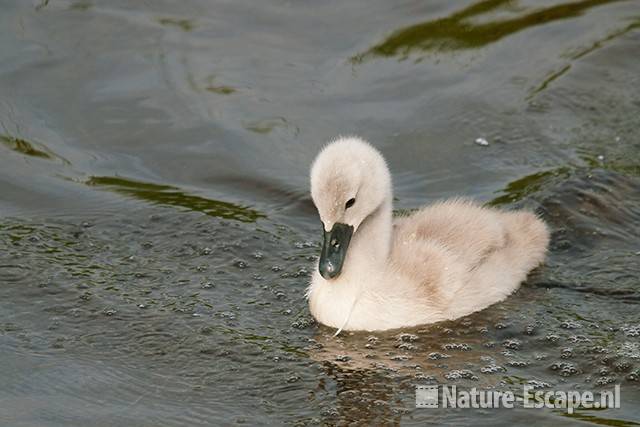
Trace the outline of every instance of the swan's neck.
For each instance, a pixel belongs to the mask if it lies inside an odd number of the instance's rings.
[[[366,277],[370,277],[371,272],[382,268],[386,265],[390,250],[392,233],[392,198],[390,192],[388,196],[382,204],[371,214],[362,223],[354,235],[349,250],[349,254],[348,265],[353,266],[350,272]]]

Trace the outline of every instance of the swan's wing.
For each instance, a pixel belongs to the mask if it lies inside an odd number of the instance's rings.
[[[419,237],[415,234],[395,232],[391,250],[390,265],[395,277],[401,276],[406,279],[406,283],[412,290],[416,297],[427,301],[431,307],[441,309],[446,308],[454,294],[462,287],[467,280],[468,274],[466,267],[460,262],[458,257],[452,251],[437,240]],[[400,226],[396,229],[402,231],[402,227]]]
[[[543,261],[549,241],[549,233],[545,223],[530,212],[507,212],[480,206],[472,202],[458,199],[438,203],[421,210],[410,216],[397,219],[394,231],[395,261],[417,274],[427,274],[428,281],[435,284],[440,293],[455,302],[456,316],[480,309],[503,298],[514,290],[525,279],[528,272]],[[449,271],[448,276],[437,276],[439,270]]]
[[[437,242],[457,257],[459,262],[464,264],[468,270],[472,270],[478,265],[491,253],[504,247],[507,243],[508,236],[503,219],[504,213],[494,209],[483,207],[474,202],[462,199],[454,199],[436,203],[420,210],[409,216],[400,218],[396,221],[395,234],[397,240],[413,239],[419,242]]]

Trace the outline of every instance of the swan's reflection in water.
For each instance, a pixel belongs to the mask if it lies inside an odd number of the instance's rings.
[[[510,364],[516,364],[517,356],[508,346],[519,347],[521,341],[513,337],[513,328],[498,310],[489,309],[487,313],[478,313],[462,319],[423,327],[381,332],[342,332],[337,338],[333,329],[320,327],[306,350],[311,358],[321,364],[326,375],[335,381],[335,407],[323,414],[326,418],[370,424],[383,420],[387,423],[397,423],[415,408],[415,386],[427,384],[455,384],[462,388],[469,387],[504,390],[515,386],[506,374]],[[435,422],[446,414],[439,412],[428,412],[429,420]],[[324,389],[329,387],[323,379],[318,386]]]

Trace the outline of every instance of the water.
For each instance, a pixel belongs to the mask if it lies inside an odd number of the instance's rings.
[[[511,425],[515,423],[630,425],[640,424],[640,282],[640,90],[640,4],[636,1],[601,1],[351,2],[176,2],[10,1],[0,1],[0,358],[0,424],[10,426],[276,424],[403,423]],[[303,296],[319,247],[320,227],[308,194],[308,166],[325,140],[350,132],[364,136],[383,151],[393,172],[397,210],[411,209],[445,196],[466,195],[507,208],[524,207],[539,210],[554,229],[549,262],[507,301],[457,321],[398,331],[333,335],[334,331],[312,323]],[[560,389],[604,390],[622,384],[622,409],[579,410],[571,417],[561,410],[415,410],[414,385],[436,383],[518,390],[525,382]]]

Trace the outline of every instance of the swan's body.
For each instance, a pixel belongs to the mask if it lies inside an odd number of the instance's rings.
[[[464,316],[502,300],[516,289],[530,271],[544,260],[549,238],[547,226],[531,212],[508,212],[482,207],[470,201],[455,199],[434,204],[408,216],[392,219],[391,177],[385,162],[378,151],[359,138],[341,138],[327,146],[316,158],[311,170],[311,192],[325,229],[325,243],[319,265],[314,274],[308,292],[311,313],[320,323],[345,330],[382,330],[430,323]]]

